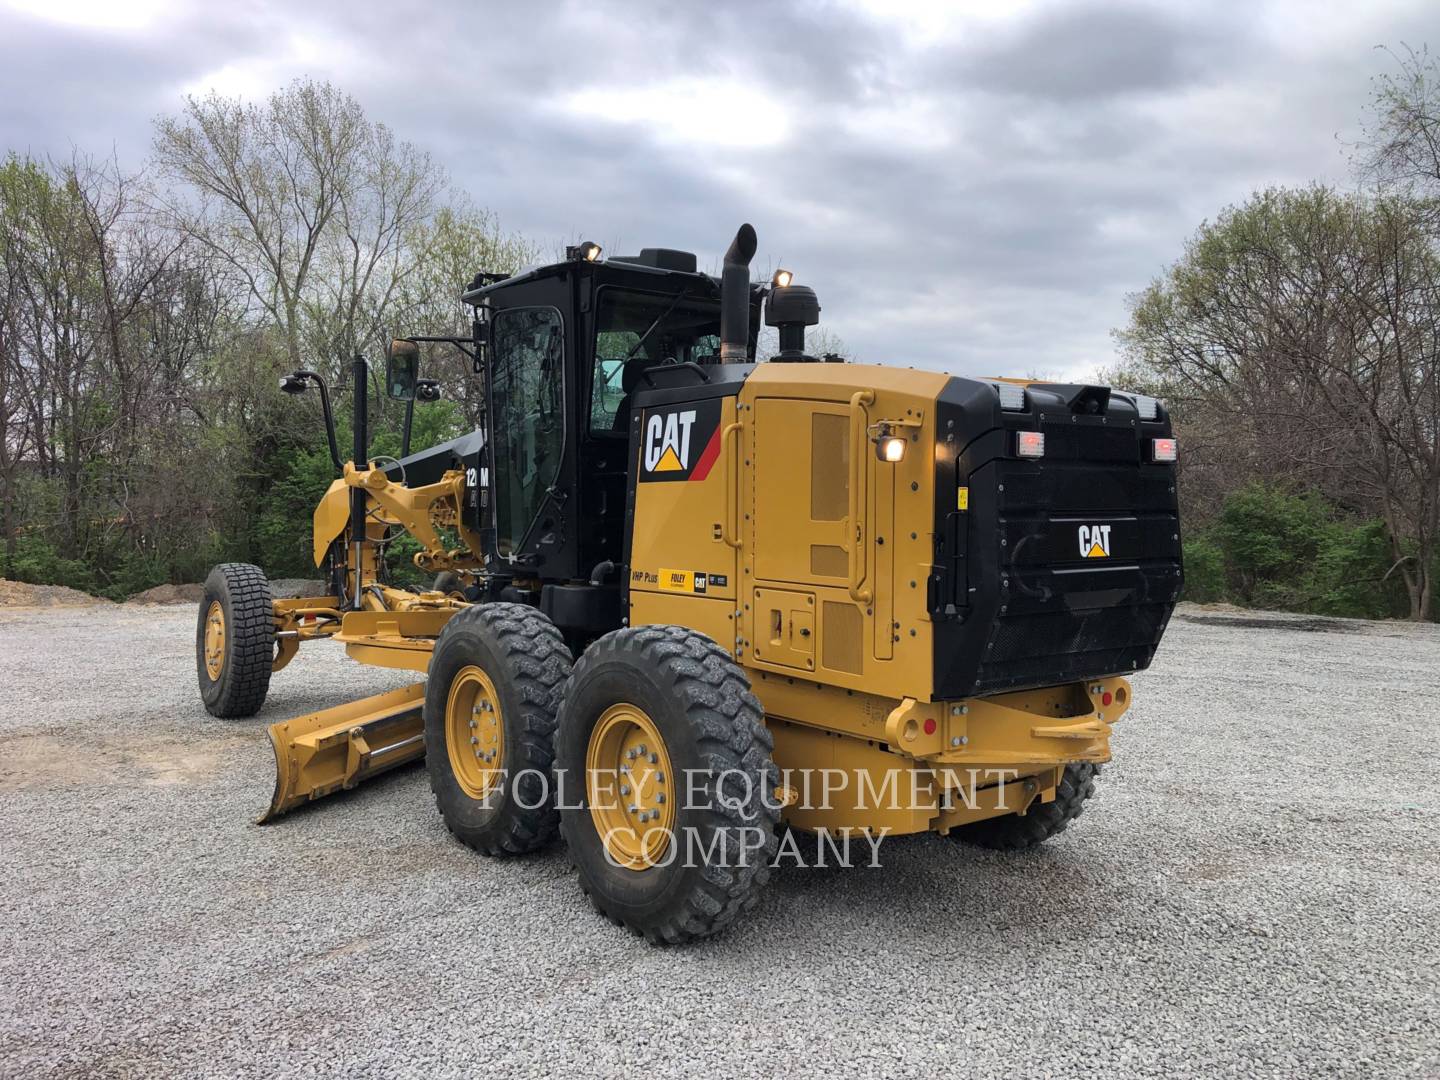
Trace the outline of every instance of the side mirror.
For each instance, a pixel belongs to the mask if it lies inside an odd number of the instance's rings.
[[[416,400],[423,402],[431,402],[440,400],[442,396],[441,388],[438,381],[431,379],[420,379],[416,381],[414,395]]]
[[[420,359],[418,343],[407,339],[394,339],[387,353],[387,392],[390,397],[399,400],[414,400],[416,396]]]

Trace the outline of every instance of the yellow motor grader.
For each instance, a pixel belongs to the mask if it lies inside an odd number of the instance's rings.
[[[405,338],[389,348],[387,392],[412,407],[437,392],[419,373],[419,341],[447,340],[470,355],[486,401],[486,422],[472,434],[392,461],[368,454],[365,361],[356,358],[355,452],[341,462],[324,381],[307,371],[285,377],[284,390],[321,389],[337,477],[314,512],[314,556],[327,581],[326,595],[275,601],[259,568],[219,565],[208,578],[196,636],[198,682],[207,708],[218,717],[254,715],[278,672],[305,642],[328,638],[361,662],[417,672],[415,685],[270,726],[278,773],[267,820],[423,754],[443,822],[462,841],[486,855],[523,854],[562,836],[582,886],[599,912],[658,943],[713,934],[755,903],[776,852],[779,829],[874,837],[932,831],[995,848],[1025,848],[1058,833],[1080,812],[1132,693],[1125,675],[1150,664],[1182,584],[1171,423],[1157,400],[1104,387],[972,378],[807,356],[804,338],[821,311],[814,292],[780,270],[767,285],[750,281],[756,234],[747,224],[735,235],[718,278],[698,272],[695,255],[664,248],[605,258],[596,244],[577,244],[562,261],[508,277],[481,274],[463,295],[475,318],[467,339]],[[383,546],[402,529],[421,544],[416,565],[437,579],[427,592],[392,585]],[[754,362],[761,315],[777,332],[778,354]]]

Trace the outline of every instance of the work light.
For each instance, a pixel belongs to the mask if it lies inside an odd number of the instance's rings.
[[[887,424],[881,424],[874,440],[878,459],[885,462],[894,463],[902,461],[905,456],[907,439],[902,435],[895,435]]]

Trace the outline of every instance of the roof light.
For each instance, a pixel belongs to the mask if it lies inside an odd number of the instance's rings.
[[[1022,458],[1037,459],[1044,456],[1045,438],[1043,432],[1033,431],[1017,431],[1016,448],[1017,456]]]
[[[1178,453],[1178,444],[1176,438],[1157,438],[1152,440],[1152,461],[1162,463],[1172,463],[1177,461]]]
[[[993,384],[997,390],[1002,410],[1007,411],[1025,411],[1027,407],[1027,396],[1024,387],[1011,383],[997,382]]]
[[[566,252],[567,259],[589,262],[597,262],[603,250],[599,244],[587,240],[577,245],[567,247]]]
[[[784,269],[777,269],[772,276],[772,285],[777,288],[787,288],[792,284],[793,278],[793,273]]]
[[[1159,400],[1155,397],[1144,395],[1129,391],[1116,391],[1128,397],[1134,405],[1141,420],[1146,421],[1156,421],[1159,417]]]

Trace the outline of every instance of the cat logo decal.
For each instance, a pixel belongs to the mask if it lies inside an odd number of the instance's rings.
[[[1105,558],[1111,555],[1111,525],[1079,525],[1078,530],[1078,540],[1080,553],[1083,558]]]
[[[721,439],[719,402],[713,400],[646,410],[637,432],[639,447],[640,480],[644,482],[665,481],[701,481],[707,478],[719,454]]]

